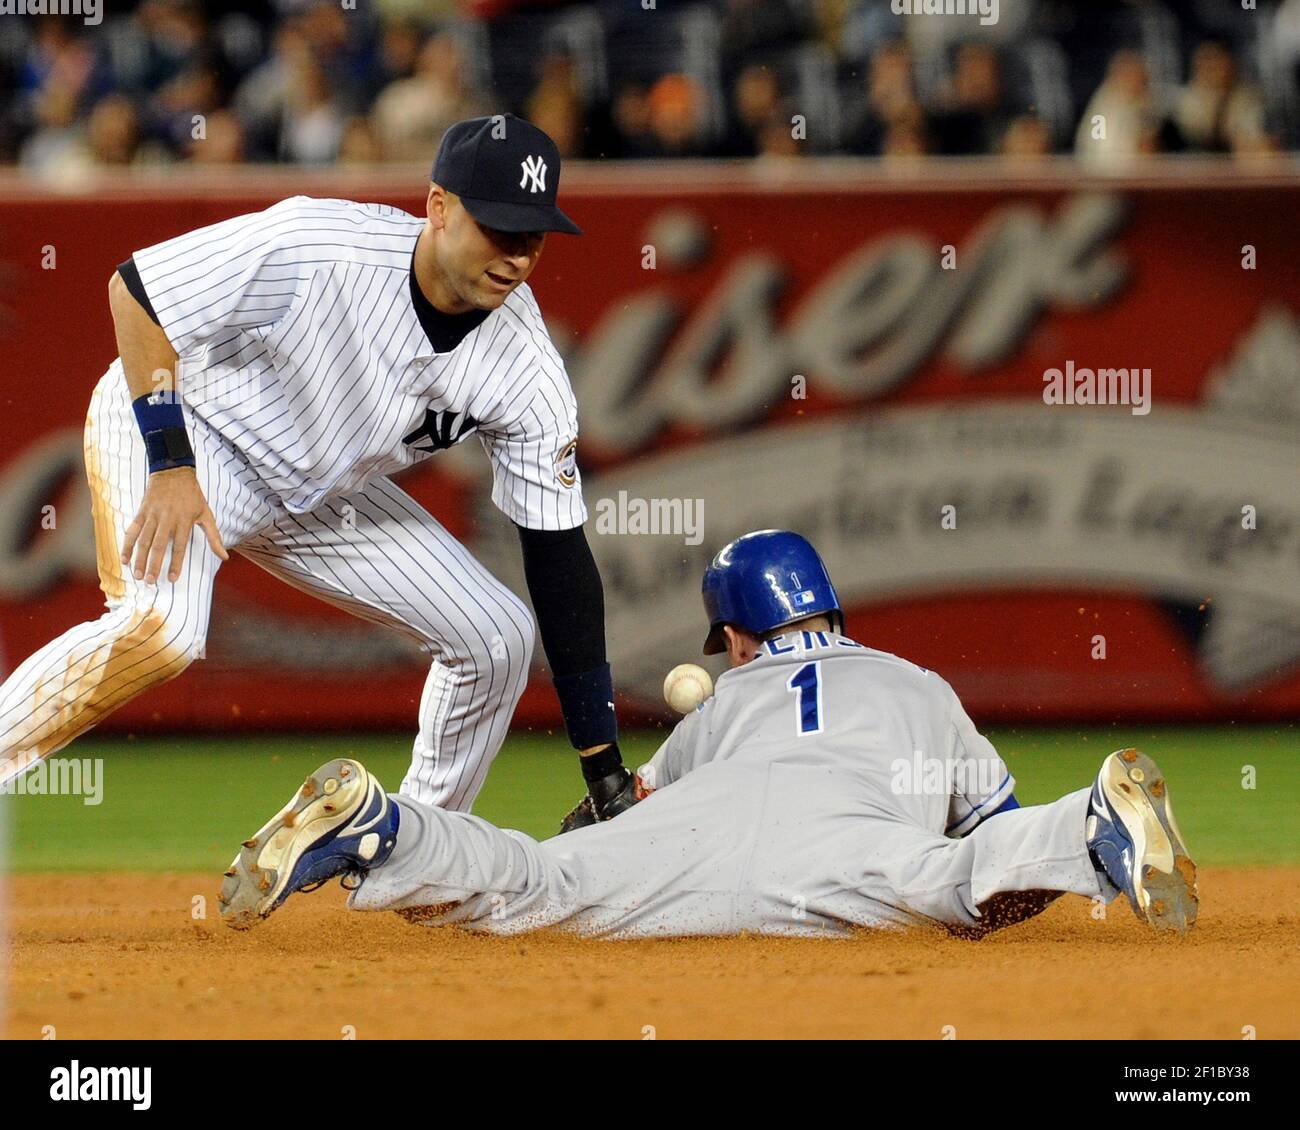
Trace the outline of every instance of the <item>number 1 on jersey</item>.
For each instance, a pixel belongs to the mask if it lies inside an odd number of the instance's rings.
[[[798,669],[787,682],[787,688],[797,695],[797,731],[801,736],[820,733],[822,729],[822,710],[820,676],[820,661],[815,661],[806,664]]]

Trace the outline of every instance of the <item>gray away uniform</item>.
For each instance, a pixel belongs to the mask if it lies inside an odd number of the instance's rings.
[[[793,631],[767,642],[758,658],[719,677],[715,695],[683,719],[639,775],[653,794],[617,819],[540,842],[466,813],[442,810],[401,795],[397,846],[387,862],[371,871],[351,898],[354,909],[424,909],[417,919],[509,935],[549,926],[609,937],[736,934],[825,935],[863,928],[938,923],[957,928],[984,926],[977,908],[997,894],[1031,891],[1070,892],[1110,900],[1116,893],[1093,869],[1085,843],[1086,787],[1047,805],[1012,809],[988,818],[1011,796],[1015,782],[991,744],[977,732],[951,687],[933,672],[833,633]]]

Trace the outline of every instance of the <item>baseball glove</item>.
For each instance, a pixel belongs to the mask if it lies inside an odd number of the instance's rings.
[[[561,834],[586,826],[611,819],[634,805],[642,798],[637,788],[636,777],[624,766],[614,772],[589,784],[589,791],[579,804],[566,815],[560,826]]]

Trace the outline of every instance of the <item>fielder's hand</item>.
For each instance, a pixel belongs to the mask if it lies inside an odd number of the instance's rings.
[[[563,820],[560,829],[561,834],[592,824],[611,819],[636,804],[642,798],[638,791],[636,777],[625,767],[620,767],[617,771],[589,785],[589,793]]]
[[[197,524],[203,529],[212,550],[222,561],[229,560],[214,519],[192,467],[179,467],[150,474],[139,512],[126,531],[121,556],[121,564],[128,566],[135,551],[134,578],[153,584],[159,579],[169,545],[171,550],[168,579],[174,583],[179,578],[193,528]]]

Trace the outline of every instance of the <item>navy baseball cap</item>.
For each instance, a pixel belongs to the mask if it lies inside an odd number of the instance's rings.
[[[461,120],[444,133],[430,179],[460,197],[469,213],[483,225],[504,232],[557,231],[580,235],[582,230],[555,205],[562,160],[556,145],[543,130],[511,113]]]

